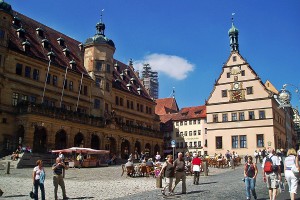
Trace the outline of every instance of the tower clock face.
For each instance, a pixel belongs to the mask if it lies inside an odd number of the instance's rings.
[[[241,91],[233,91],[232,94],[232,100],[237,101],[241,100],[242,99],[242,95]]]
[[[235,83],[234,82],[233,87],[235,90],[239,89],[239,83]]]

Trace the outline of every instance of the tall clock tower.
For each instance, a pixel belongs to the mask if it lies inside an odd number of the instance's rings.
[[[227,150],[236,151],[241,155],[252,154],[255,150],[269,147],[278,148],[284,148],[286,135],[284,127],[285,114],[283,110],[278,109],[278,105],[273,96],[273,92],[267,89],[260,78],[248,62],[244,59],[240,53],[238,39],[239,35],[239,31],[235,26],[232,19],[232,25],[228,32],[230,44],[230,53],[229,57],[223,66],[221,74],[214,85],[211,93],[206,103],[207,113],[207,149],[208,154],[220,153],[224,154]]]

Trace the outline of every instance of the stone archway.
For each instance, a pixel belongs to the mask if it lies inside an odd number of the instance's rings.
[[[33,142],[33,146],[32,151],[36,153],[46,153],[47,151],[47,133],[46,128],[45,128],[41,126],[39,126],[35,127]]]
[[[22,146],[24,139],[25,130],[23,125],[19,125],[18,128],[17,133],[16,144],[21,145]]]
[[[74,140],[74,147],[83,147],[84,145],[84,137],[82,133],[80,132],[79,132],[75,135]]]
[[[63,149],[67,148],[67,135],[65,130],[62,129],[58,131],[55,136],[55,149]]]
[[[124,159],[128,159],[130,154],[129,149],[130,151],[130,143],[129,141],[125,139],[125,140],[122,141],[121,146],[121,158]]]
[[[92,134],[91,141],[91,147],[92,149],[96,149],[99,150],[100,148],[100,141],[99,136],[98,136],[94,134]]]
[[[158,151],[160,155],[161,154],[160,149],[160,147],[157,143],[154,147],[154,151],[155,155],[156,155]]]
[[[139,159],[141,152],[141,143],[138,141],[135,142],[134,151],[134,159]]]
[[[152,156],[151,147],[150,143],[146,143],[145,146],[145,151],[144,149],[145,153],[145,156],[149,158],[150,157]]]

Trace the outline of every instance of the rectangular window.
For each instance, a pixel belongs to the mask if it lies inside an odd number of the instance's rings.
[[[187,121],[184,121],[184,125],[187,125]]]
[[[201,135],[201,130],[198,130],[198,135]]]
[[[53,75],[52,82],[53,85],[56,86],[57,86],[57,76]]]
[[[13,106],[17,106],[19,97],[19,94],[14,92],[12,96],[12,104]]]
[[[88,95],[88,87],[86,86],[84,86],[84,95]]]
[[[184,135],[187,136],[187,131],[186,132],[185,130]]]
[[[232,136],[232,148],[238,148],[238,136]]]
[[[197,134],[197,131],[195,129],[194,131],[194,136],[198,135]]]
[[[96,71],[101,71],[102,67],[102,61],[96,61]]]
[[[180,132],[180,137],[183,137],[183,132]]]
[[[240,148],[247,148],[247,136],[245,135],[241,135],[240,138]]]
[[[98,99],[94,99],[94,107],[95,109],[99,109],[100,107],[100,100]]]
[[[256,141],[257,139],[257,147],[264,147],[264,139],[263,134],[257,134]]]
[[[73,91],[73,81],[69,81],[69,90],[72,91]]]
[[[193,120],[193,124],[196,124],[196,120]]]
[[[38,69],[34,69],[33,72],[33,79],[37,81],[39,80],[39,70]]]
[[[127,100],[127,108],[130,108],[130,102],[131,101]]]
[[[232,121],[237,121],[237,113],[232,113],[231,116],[232,114],[231,118],[232,116]]]
[[[241,121],[245,120],[244,112],[239,112],[239,120]]]
[[[218,122],[218,114],[213,114],[213,122]]]
[[[144,110],[143,107],[144,109],[143,105],[140,105],[140,112],[144,112]]]
[[[266,118],[265,115],[265,111],[264,110],[260,110],[259,113],[259,119],[265,119]]]
[[[110,85],[107,81],[106,84],[106,91],[108,91],[109,93],[110,89]]]
[[[179,126],[179,122],[176,122],[176,126]]]
[[[111,68],[109,64],[107,64],[106,67],[106,72],[109,73],[111,72]]]
[[[222,114],[222,120],[223,122],[227,122],[228,120],[228,114],[226,113],[224,114]]]
[[[227,90],[222,90],[222,97],[227,97]]]
[[[132,110],[134,109],[133,102],[132,100],[130,106]],[[149,107],[149,111],[151,112],[151,109]],[[150,113],[150,114],[151,114],[152,113]]]
[[[198,122],[199,125],[201,122],[201,120],[200,119],[197,120]]]
[[[192,136],[192,131],[189,131],[189,136]]]
[[[245,76],[245,70],[241,70],[241,76]]]
[[[192,120],[190,120],[189,123],[189,125],[192,125]]]
[[[254,111],[249,111],[249,120],[251,120],[255,119]]]
[[[5,35],[5,31],[1,29],[0,30],[0,39],[3,39]]]
[[[227,78],[230,78],[230,72],[227,73]]]
[[[16,66],[16,74],[18,75],[22,75],[22,64],[17,63]]]
[[[68,80],[66,79],[65,78],[64,85],[64,89],[67,89],[68,84]]]
[[[179,132],[176,132],[176,137],[179,137]]]
[[[180,126],[183,126],[183,121],[180,121]]]
[[[101,79],[100,78],[96,78],[95,83],[96,86],[99,87],[100,87]]]
[[[48,74],[47,79],[47,84],[50,84],[51,80],[51,74]]]
[[[216,149],[222,149],[222,136],[217,136],[216,139]]]
[[[24,101],[28,101],[28,96],[26,95],[21,95],[21,100]]]
[[[194,147],[197,147],[197,141],[194,141]]]
[[[205,128],[205,134],[207,134],[207,128]]]
[[[192,145],[192,142],[189,142],[189,146],[191,149]]]
[[[36,97],[34,96],[30,96],[29,98],[29,102],[34,103],[36,103]]]
[[[205,139],[205,147],[208,147],[207,139]]]
[[[31,67],[27,66],[25,68],[25,77],[30,78],[31,78]]]
[[[201,141],[198,141],[198,147],[201,147]]]
[[[253,87],[246,87],[247,95],[252,94],[253,94]]]
[[[234,63],[235,62],[236,62],[237,59],[236,56],[233,56],[232,58]]]

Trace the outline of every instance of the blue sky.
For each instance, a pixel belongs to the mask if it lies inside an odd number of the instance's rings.
[[[230,53],[228,31],[231,26],[231,13],[235,13],[234,18],[235,25],[239,30],[240,53],[247,60],[263,81],[270,80],[277,89],[281,89],[282,85],[286,83],[300,87],[299,77],[300,73],[300,0],[294,0],[285,1],[279,0],[230,0],[226,1],[216,0],[203,1],[199,0],[180,1],[176,0],[85,0],[61,0],[57,1],[39,0],[4,0],[12,5],[13,9],[50,27],[82,42],[96,33],[95,24],[100,21],[100,13],[104,8],[103,21],[106,26],[105,35],[114,41],[116,48],[115,59],[127,63],[132,58],[137,70],[142,63],[149,63],[154,71],[158,71],[160,84],[159,93],[160,98],[170,97],[173,87],[175,88],[175,95],[179,108],[202,105],[209,96],[215,81],[221,73],[223,64],[227,59]],[[293,86],[286,87],[292,92],[294,106],[299,106],[299,99]]]

